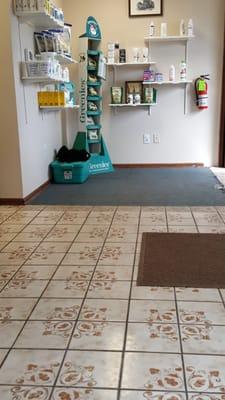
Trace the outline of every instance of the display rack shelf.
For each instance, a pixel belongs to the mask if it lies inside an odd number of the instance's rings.
[[[158,104],[156,103],[149,103],[133,104],[129,104],[125,103],[121,104],[112,104],[112,103],[108,105],[111,107],[134,107],[132,108],[137,107],[148,107],[155,106]]]
[[[18,11],[14,14],[19,18],[21,22],[29,24],[35,27],[36,28],[43,28],[47,29],[56,28],[62,28],[64,24],[56,20],[45,12],[33,11],[25,11],[27,12],[22,11],[20,12]]]
[[[48,84],[52,84],[64,82],[66,81],[50,77],[37,76],[35,77],[26,77],[22,76],[22,78],[21,78],[23,82],[32,83]]]
[[[176,36],[157,36],[145,37],[144,39],[145,41],[154,42],[161,42],[184,41],[186,42],[191,40],[195,38],[195,36],[182,36],[178,35]]]
[[[157,82],[145,81],[144,80],[143,85],[160,85],[158,86],[167,85],[175,86],[178,85],[186,85],[192,83],[192,80],[188,80],[184,81],[167,81]]]
[[[154,65],[157,63],[154,61],[150,61],[148,62],[134,62],[118,63],[107,63],[108,66],[111,67],[109,66],[116,67],[127,67],[132,66],[130,67],[135,66],[135,67],[142,66]]]
[[[73,106],[39,106],[40,110],[51,111],[59,111],[73,109],[79,109],[80,107],[79,105],[75,105]]]
[[[57,54],[56,52],[55,58],[62,64],[78,64],[78,61],[67,56],[61,54]]]
[[[99,124],[94,124],[96,125],[87,125],[86,128],[88,130],[99,130],[103,127]]]

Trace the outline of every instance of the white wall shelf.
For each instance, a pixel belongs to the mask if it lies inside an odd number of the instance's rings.
[[[47,111],[60,111],[74,109],[79,109],[80,107],[79,105],[75,105],[73,106],[39,106],[40,110]]]
[[[47,29],[56,28],[62,28],[63,24],[56,20],[45,12],[33,11],[23,11],[19,12],[16,12],[15,15],[19,18],[22,23],[26,23],[31,25],[37,28],[43,28]]]
[[[35,77],[24,77],[24,75],[21,79],[25,82],[30,83],[50,84],[52,83],[52,84],[61,82],[65,82],[66,81],[50,77],[37,76]]]
[[[156,85],[160,86],[167,85],[173,86],[180,85],[184,85],[191,84],[192,82],[192,80],[188,80],[184,81],[167,81],[157,82],[143,81],[143,85]]]
[[[146,66],[156,64],[156,62],[154,61],[150,61],[148,62],[134,62],[118,63],[110,63],[106,64],[109,66],[116,67],[127,67],[132,66],[130,67],[135,66],[135,67],[142,66]]]
[[[191,40],[195,38],[195,36],[153,36],[149,37],[145,37],[144,39],[145,41],[154,42],[167,42],[178,41],[182,41],[186,42]]]
[[[56,52],[55,58],[62,64],[78,64],[78,61],[76,60],[61,54],[57,54]]]
[[[129,104],[125,103],[121,104],[114,104],[112,103],[108,105],[111,107],[129,107],[133,108],[138,107],[148,107],[155,106],[158,104],[156,103],[149,103],[133,104]]]

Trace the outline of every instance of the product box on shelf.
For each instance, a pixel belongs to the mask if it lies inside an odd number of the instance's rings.
[[[65,98],[65,94],[64,92],[56,91],[41,91],[43,92],[38,92],[38,102],[40,107],[64,107],[66,104]]]

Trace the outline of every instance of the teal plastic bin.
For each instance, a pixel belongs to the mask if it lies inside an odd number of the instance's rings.
[[[80,184],[84,182],[88,179],[89,175],[89,165],[88,161],[83,162],[63,163],[57,161],[53,161],[50,165],[54,182],[56,183],[71,184]]]

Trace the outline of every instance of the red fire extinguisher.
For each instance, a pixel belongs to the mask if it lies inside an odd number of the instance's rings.
[[[197,78],[195,82],[196,98],[196,102],[197,106],[200,110],[204,110],[208,109],[208,85],[207,80],[210,80],[209,74],[205,75],[202,75],[198,78]]]

